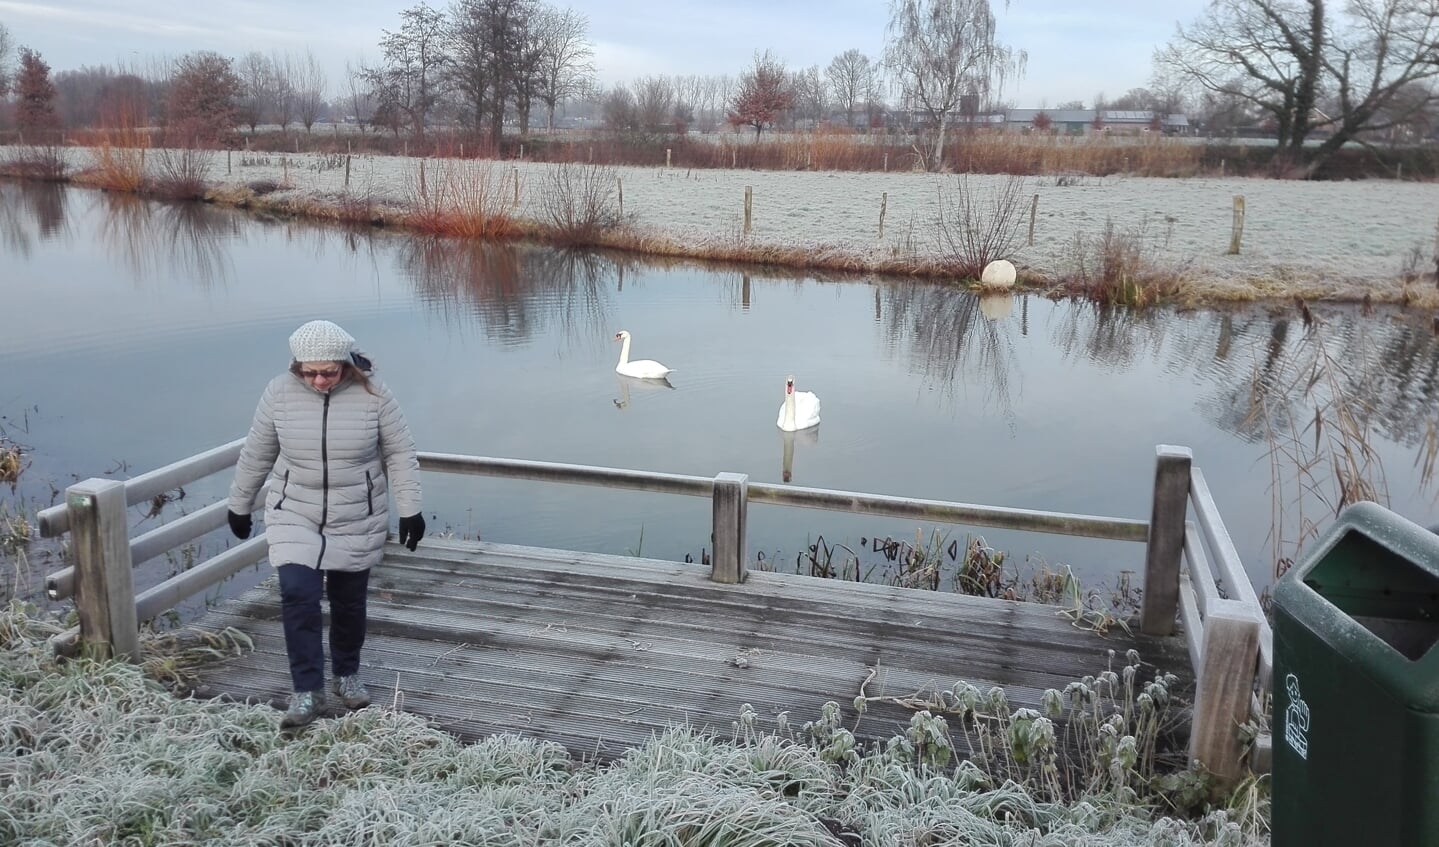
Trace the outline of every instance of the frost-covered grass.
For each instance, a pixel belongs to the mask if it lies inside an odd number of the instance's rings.
[[[1145,265],[1139,277],[1160,283],[1166,299],[1188,302],[1287,298],[1363,300],[1439,307],[1433,278],[1437,217],[1430,183],[1384,180],[1320,182],[1203,176],[1166,178],[1058,173],[1022,179],[1022,239],[1012,255],[1024,285],[1074,294],[1074,279],[1093,272],[1079,265],[1075,244],[1101,246],[1107,231],[1123,232]],[[1005,191],[1011,176],[978,174],[959,176],[918,172],[774,171],[614,166],[615,193],[622,201],[624,228],[608,232],[595,243],[664,255],[743,260],[808,268],[958,277],[940,221],[962,178],[982,204]],[[427,162],[429,183],[447,160],[397,156],[228,152],[209,152],[208,197],[217,202],[330,218],[403,225],[413,213],[422,163]],[[551,225],[546,188],[563,164],[497,160],[486,167],[494,183],[521,187],[505,213],[519,232],[543,237]],[[134,160],[117,147],[67,149],[69,172],[77,182],[113,186],[117,172],[132,175]],[[1240,253],[1230,254],[1236,195],[1247,200]],[[743,232],[745,188],[752,189],[752,228]],[[429,209],[426,218],[446,217],[445,210]],[[144,167],[158,168],[153,150]]]
[[[1179,794],[1155,789],[1114,791],[1103,785],[1058,803],[1033,781],[1014,774],[941,755],[951,742],[940,715],[919,711],[909,732],[876,751],[846,747],[835,707],[797,730],[782,724],[766,732],[751,711],[739,716],[733,738],[717,738],[679,726],[607,766],[577,762],[556,744],[505,734],[467,745],[405,713],[375,707],[317,723],[298,736],[280,734],[273,708],[178,698],[136,666],[78,660],[56,666],[44,642],[60,626],[12,604],[0,620],[0,844],[435,845],[809,845],[1134,845],[1265,844],[1268,839],[1262,818],[1217,808],[1184,817],[1168,816],[1161,799]],[[1013,734],[1034,754],[1043,717],[1016,714],[994,749],[1008,748]],[[948,704],[984,713],[962,690]]]

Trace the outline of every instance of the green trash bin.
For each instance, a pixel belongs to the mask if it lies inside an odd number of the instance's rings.
[[[1348,507],[1314,543],[1304,561],[1290,570],[1275,586],[1273,705],[1272,845],[1439,845],[1439,650],[1432,649],[1439,637],[1439,536],[1376,504],[1361,503]]]

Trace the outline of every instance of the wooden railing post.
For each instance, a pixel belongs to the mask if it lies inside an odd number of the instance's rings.
[[[127,528],[127,509],[125,485],[120,481],[92,478],[68,487],[66,495],[75,564],[75,600],[82,644],[98,658],[120,657],[139,660],[138,630],[132,575],[131,551]]]
[[[715,477],[713,489],[712,533],[714,550],[711,579],[716,582],[730,584],[741,583],[746,577],[747,474],[721,473]]]
[[[1143,634],[1164,636],[1173,634],[1178,609],[1180,572],[1190,485],[1192,451],[1186,447],[1160,444],[1156,447],[1157,454],[1153,500],[1146,554],[1146,564],[1140,625]]]
[[[1249,717],[1259,645],[1260,624],[1248,604],[1233,600],[1220,600],[1213,603],[1205,616],[1203,651],[1197,670],[1195,703],[1191,730],[1190,761],[1201,765],[1217,779],[1220,789],[1233,786],[1242,774],[1243,745],[1238,729]]]

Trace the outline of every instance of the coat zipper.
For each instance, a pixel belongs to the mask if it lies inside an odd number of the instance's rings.
[[[317,570],[321,568],[327,544],[327,540],[324,532],[328,518],[329,469],[328,464],[328,415],[330,408],[331,393],[327,392],[324,396],[322,419],[321,446],[322,474],[322,513],[318,528],[320,539],[320,551],[316,564]]]
[[[367,500],[367,512],[369,516],[374,516],[373,501],[373,480],[372,471],[368,470],[366,472]]]
[[[283,506],[287,495],[290,470],[287,468],[284,474],[279,498],[276,503],[275,510],[278,511],[283,510]]]

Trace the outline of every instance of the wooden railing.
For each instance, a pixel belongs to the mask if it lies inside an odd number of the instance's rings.
[[[1242,753],[1235,728],[1265,702],[1272,668],[1272,636],[1253,589],[1202,476],[1186,447],[1158,446],[1151,521],[1020,509],[753,482],[745,474],[723,473],[710,477],[522,460],[424,452],[418,457],[423,471],[597,486],[712,499],[712,580],[732,584],[744,582],[747,564],[747,514],[750,503],[777,505],[1145,543],[1147,547],[1140,626],[1147,635],[1172,635],[1182,624],[1198,684],[1191,740],[1191,756],[1223,779],[1238,775]],[[247,540],[135,596],[130,568],[225,525],[226,503],[218,502],[130,540],[127,535],[127,507],[234,466],[244,440],[238,440],[126,481],[90,479],[67,488],[65,503],[39,513],[39,529],[44,538],[71,532],[74,566],[50,574],[45,585],[51,599],[75,598],[80,625],[55,639],[56,650],[68,652],[83,644],[97,654],[138,655],[138,624],[217,584],[267,555],[263,535]],[[1218,563],[1218,576],[1208,567],[1211,558]],[[1186,520],[1191,504],[1198,520]]]
[[[1172,635],[1176,619],[1181,622],[1197,683],[1190,757],[1216,773],[1237,773],[1244,751],[1234,743],[1235,727],[1267,714],[1273,663],[1273,633],[1200,469],[1193,466],[1189,448],[1160,445],[1157,449],[1156,479],[1142,628],[1148,634]],[[1259,737],[1250,764],[1257,770],[1268,769],[1269,738]],[[1185,520],[1192,507],[1196,521]]]

